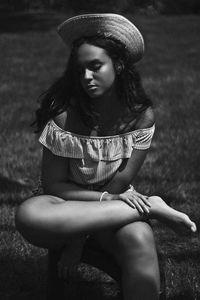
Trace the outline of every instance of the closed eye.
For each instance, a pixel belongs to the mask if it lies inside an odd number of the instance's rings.
[[[82,74],[84,74],[86,68],[93,72],[98,72],[102,66],[104,64],[100,62],[95,60],[96,61],[89,62],[86,66],[78,65],[76,67],[77,72],[81,75]]]
[[[93,65],[89,66],[89,68],[91,71],[95,71],[95,72],[99,70],[101,68],[102,64],[98,63],[94,63],[96,64],[91,64]]]

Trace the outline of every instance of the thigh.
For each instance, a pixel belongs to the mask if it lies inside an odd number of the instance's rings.
[[[151,256],[155,260],[157,260],[157,254],[155,244],[154,236],[150,224],[142,221],[131,223],[120,228],[116,230],[100,232],[94,235],[94,238],[102,249],[108,252],[113,255],[120,267],[126,263],[130,263],[130,259],[135,260],[141,260]]]
[[[57,229],[57,223],[54,214],[55,208],[62,203],[66,202],[61,198],[49,195],[41,195],[39,196],[35,196],[25,201],[18,207],[16,212],[15,219],[16,226],[18,230],[27,241],[37,246],[45,248],[53,248],[57,249],[63,246],[65,240],[63,236],[59,236]]]

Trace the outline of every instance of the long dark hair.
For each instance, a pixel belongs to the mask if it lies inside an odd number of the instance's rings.
[[[39,97],[40,106],[36,111],[36,120],[31,124],[37,126],[35,133],[36,132],[40,132],[48,121],[64,111],[70,106],[71,99],[76,99],[77,106],[81,118],[86,125],[91,128],[93,127],[98,117],[93,110],[92,102],[82,87],[78,70],[76,66],[77,50],[84,42],[104,49],[111,58],[113,63],[116,74],[117,85],[120,100],[122,101],[124,105],[130,109],[130,111],[136,114],[140,113],[148,107],[152,105],[151,101],[144,91],[139,74],[135,67],[134,62],[132,57],[124,45],[119,41],[112,38],[99,35],[100,36],[84,37],[74,42],[65,72],[50,88]],[[120,73],[118,71],[120,67]]]

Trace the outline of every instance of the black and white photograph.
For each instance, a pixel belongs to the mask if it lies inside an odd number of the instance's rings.
[[[0,129],[0,158],[0,300],[200,300],[200,242],[199,238],[200,200],[200,50],[200,0],[19,0],[0,0]]]

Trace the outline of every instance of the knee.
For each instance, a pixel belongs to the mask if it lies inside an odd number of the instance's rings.
[[[63,200],[53,196],[48,196],[42,195],[40,196],[33,197],[23,202],[17,209],[15,215],[15,221],[16,227],[18,231],[22,232],[29,229],[39,230],[44,222],[48,219],[48,211],[50,215],[54,208],[54,206],[62,202],[63,202]]]
[[[15,215],[15,224],[18,231],[23,235],[23,233],[27,232],[32,229],[38,229],[41,222],[41,221],[44,217],[44,214],[48,205],[48,204],[51,200],[52,199],[45,197],[47,196],[36,196],[38,197],[33,197],[23,202],[17,209]]]
[[[156,251],[154,238],[152,230],[149,224],[142,222],[138,222],[138,224],[134,223],[134,225],[130,224],[120,229],[117,236],[118,240],[119,250],[119,255],[124,262],[127,259],[129,262],[131,257],[135,262],[137,260],[139,264],[144,264],[154,261],[157,259],[157,255]]]
[[[135,249],[139,249],[148,248],[148,246],[154,244],[154,238],[152,230],[148,223],[141,222],[137,222],[138,224],[135,223],[125,226],[118,231],[118,235],[117,237],[121,248],[126,248],[126,249],[130,247]]]
[[[37,215],[37,208],[35,204],[34,206],[34,198],[31,198],[31,199],[24,201],[17,209],[15,215],[15,224],[18,231],[20,232],[30,224],[34,222],[34,220]]]

